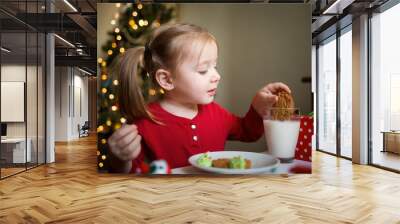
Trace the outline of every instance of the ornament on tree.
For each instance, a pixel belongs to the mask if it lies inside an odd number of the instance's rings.
[[[141,162],[139,166],[136,168],[135,173],[138,174],[148,174],[150,169],[148,163],[144,162]]]
[[[154,160],[150,165],[150,173],[153,174],[171,174],[171,170],[168,164],[165,160]]]

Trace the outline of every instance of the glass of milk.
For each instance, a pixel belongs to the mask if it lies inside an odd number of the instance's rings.
[[[298,139],[300,128],[300,117],[298,108],[271,108],[267,115],[263,119],[264,128],[266,141],[267,142],[268,152],[272,155],[280,159],[281,162],[285,163],[290,162],[294,159],[295,151]]]

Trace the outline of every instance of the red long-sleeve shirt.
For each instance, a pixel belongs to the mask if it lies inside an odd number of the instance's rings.
[[[167,161],[171,169],[179,167],[188,166],[188,158],[193,155],[210,151],[223,151],[226,140],[237,140],[247,142],[257,141],[262,135],[264,131],[262,119],[251,106],[244,118],[237,117],[226,110],[216,103],[212,103],[198,106],[198,113],[193,119],[189,119],[173,115],[162,108],[159,103],[148,104],[148,108],[158,121],[164,124],[158,124],[148,119],[142,119],[134,123],[138,126],[139,133],[142,137],[142,149],[140,155],[133,161],[131,172],[134,172],[146,155],[149,160],[163,159]]]

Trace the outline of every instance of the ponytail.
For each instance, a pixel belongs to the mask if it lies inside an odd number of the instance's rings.
[[[139,76],[139,72],[144,69],[144,47],[136,47],[127,50],[121,58],[119,74],[120,83],[119,94],[119,100],[121,111],[123,116],[126,116],[128,123],[132,123],[136,119],[146,118],[154,121],[153,116],[148,110],[143,96],[141,88],[138,82]]]

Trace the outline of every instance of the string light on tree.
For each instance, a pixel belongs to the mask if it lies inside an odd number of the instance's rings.
[[[154,21],[156,22],[153,22],[153,27],[156,28],[160,26],[161,25],[158,21]]]
[[[144,22],[141,18],[138,23],[139,23],[139,26],[144,26]]]
[[[115,130],[119,130],[117,129],[121,128],[121,124],[119,123],[117,123],[114,127]]]
[[[101,125],[99,126],[98,126],[97,130],[98,132],[102,132],[104,129],[105,128]]]
[[[156,90],[154,89],[149,89],[149,95],[151,96],[155,96],[156,94]]]
[[[107,126],[111,126],[112,124],[111,120],[107,120],[106,124]]]

